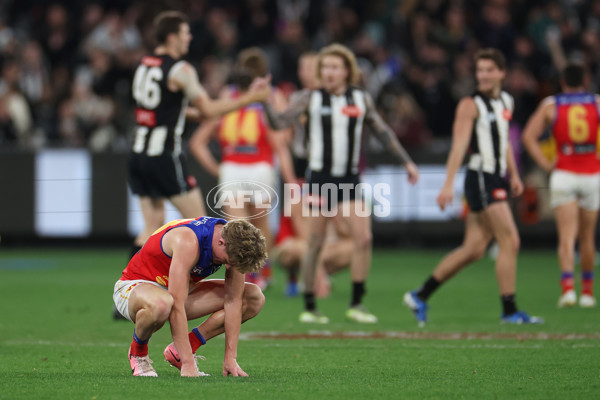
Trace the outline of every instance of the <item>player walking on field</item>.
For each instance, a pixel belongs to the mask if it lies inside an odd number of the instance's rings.
[[[383,144],[406,168],[409,181],[414,184],[418,179],[418,169],[397,139],[394,133],[378,114],[371,98],[367,92],[354,86],[359,81],[359,71],[354,54],[347,48],[336,43],[322,49],[319,54],[317,71],[322,88],[314,90],[306,89],[293,99],[287,109],[280,113],[275,112],[267,103],[265,108],[270,125],[277,130],[293,125],[305,114],[307,119],[308,168],[306,172],[306,181],[309,185],[309,200],[316,213],[310,213],[308,220],[309,239],[307,253],[303,259],[301,268],[305,285],[305,311],[300,314],[300,321],[307,323],[328,323],[329,319],[317,311],[314,291],[317,262],[325,239],[327,223],[331,218],[329,211],[347,213],[354,246],[351,261],[352,297],[346,317],[353,321],[363,323],[376,323],[378,318],[361,305],[371,261],[372,237],[370,217],[356,211],[364,208],[364,199],[356,189],[359,182],[358,164],[363,142],[363,124],[368,125]],[[323,192],[323,188],[332,186],[336,190]]]
[[[170,324],[173,341],[163,352],[166,360],[181,371],[181,376],[193,377],[206,375],[198,371],[194,355],[197,349],[213,337],[225,332],[225,352],[222,375],[247,376],[237,363],[237,347],[241,323],[257,315],[262,309],[265,299],[259,287],[253,284],[244,282],[245,273],[260,270],[267,256],[265,239],[261,232],[246,220],[230,221],[207,217],[194,219],[174,220],[153,233],[141,250],[135,254],[123,272],[122,277],[115,284],[113,297],[116,307],[124,317],[135,323],[133,338],[129,351],[129,361],[134,376],[157,376],[148,354],[148,342],[153,333],[160,329],[168,319]],[[210,314],[208,319],[188,333],[188,320],[194,320]],[[224,263],[226,268],[225,279],[204,280],[221,268]]]
[[[505,58],[497,49],[482,49],[475,55],[476,67],[477,91],[471,96],[463,98],[458,104],[454,121],[452,145],[447,164],[446,180],[437,199],[438,204],[442,210],[453,200],[454,179],[468,149],[470,153],[465,182],[465,194],[470,210],[465,222],[465,235],[462,245],[444,257],[420,289],[404,294],[404,304],[413,311],[421,326],[427,321],[427,301],[434,292],[463,268],[482,257],[490,241],[494,238],[500,247],[496,263],[496,272],[501,298],[502,310],[501,321],[507,323],[542,323],[541,318],[529,316],[526,312],[518,310],[515,299],[516,264],[520,241],[518,232],[507,201],[510,190],[513,196],[519,196],[523,189],[508,137],[509,124],[514,106],[513,97],[500,89],[505,75]],[[510,176],[510,184],[504,178],[507,171]]]
[[[550,188],[551,204],[554,209],[558,234],[558,255],[561,272],[561,281],[562,293],[558,302],[559,307],[574,306],[578,299],[574,288],[575,242],[578,241],[581,259],[582,277],[582,293],[578,303],[582,307],[593,307],[597,304],[593,294],[593,279],[595,259],[595,233],[600,203],[600,161],[598,157],[598,136],[600,96],[584,91],[584,71],[581,66],[572,64],[563,69],[561,82],[562,93],[544,99],[526,125],[522,139],[525,146],[534,161],[543,169],[550,174]],[[548,127],[551,131],[556,144],[557,157],[554,162],[546,159],[537,141]]]

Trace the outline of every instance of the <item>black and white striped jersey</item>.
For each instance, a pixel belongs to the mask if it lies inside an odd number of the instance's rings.
[[[303,114],[307,117],[305,126],[306,132],[305,140],[307,149],[308,169],[335,177],[345,177],[358,175],[358,165],[364,139],[363,125],[369,126],[371,131],[380,141],[386,149],[391,152],[402,165],[413,161],[399,142],[394,133],[377,112],[371,97],[366,91],[349,85],[345,92],[340,95],[331,94],[324,89],[310,90],[306,89],[299,92],[294,96],[287,109],[280,113],[276,112],[269,104],[265,104],[265,111],[270,127],[279,130],[299,122]]]
[[[311,171],[324,172],[337,177],[357,174],[362,140],[363,123],[366,115],[369,110],[367,106],[364,91],[354,87],[350,87],[343,95],[332,95],[323,90],[316,90],[311,93],[307,113],[308,166]]]
[[[469,149],[470,151],[470,157],[468,163],[468,169],[503,176],[506,174],[507,164],[506,157],[509,140],[509,125],[514,108],[514,100],[512,96],[503,90],[497,99],[492,98],[485,95],[480,92],[476,92],[473,96],[478,112],[478,116],[474,123]]]
[[[135,72],[132,90],[133,97],[136,103],[135,115],[136,119],[135,136],[132,151],[138,154],[144,154],[151,157],[166,155],[178,156],[181,152],[181,138],[185,125],[185,112],[188,100],[182,91],[174,92],[170,91],[167,86],[168,78],[184,61],[177,61],[167,55],[150,55],[143,57]]]

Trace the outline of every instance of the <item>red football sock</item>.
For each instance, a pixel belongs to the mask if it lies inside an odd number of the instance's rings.
[[[582,275],[582,294],[586,294],[592,296],[593,294],[593,284],[594,282],[593,277],[593,273],[585,273],[585,271]]]
[[[194,328],[188,335],[190,344],[192,349],[192,352],[195,353],[199,347],[206,343],[206,341],[202,335],[200,333],[197,328]]]
[[[148,355],[148,343],[141,344],[137,343],[135,339],[133,339],[131,345],[131,354],[132,356],[143,357]]]
[[[566,272],[561,274],[561,282],[562,294],[564,294],[568,291],[574,289],[574,282],[573,273]]]

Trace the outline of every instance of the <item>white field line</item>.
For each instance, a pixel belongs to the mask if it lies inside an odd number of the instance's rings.
[[[375,332],[358,331],[342,332],[335,332],[334,331],[310,331],[306,333],[295,333],[274,331],[262,332],[248,332],[239,334],[240,340],[280,340],[275,346],[287,347],[282,343],[303,339],[399,339],[404,340],[402,347],[425,347],[448,348],[462,347],[475,348],[507,348],[514,347],[519,348],[527,342],[527,348],[544,347],[540,344],[531,343],[531,341],[561,341],[566,347],[577,348],[593,348],[600,347],[600,333],[547,333],[543,332],[531,333],[503,333],[499,332],[477,333],[412,332],[397,331]],[[16,345],[33,345],[71,347],[121,347],[126,346],[128,342],[111,342],[77,343],[71,342],[28,339],[5,340],[0,343],[7,346]],[[466,345],[457,345],[442,343],[430,343],[434,341],[469,341],[473,343]],[[506,341],[506,344],[486,344],[485,342],[495,340]],[[598,343],[579,343],[583,341],[598,341]],[[225,336],[221,335],[213,339],[223,340]],[[516,340],[517,344],[510,344]],[[314,344],[315,348],[321,344]],[[311,346],[309,343],[302,346]]]

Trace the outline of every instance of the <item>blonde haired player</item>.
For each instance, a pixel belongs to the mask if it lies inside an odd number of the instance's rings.
[[[317,73],[322,88],[302,90],[282,113],[277,113],[268,103],[265,108],[269,123],[275,129],[281,129],[298,122],[303,114],[307,116],[307,132],[308,164],[306,180],[313,209],[319,211],[308,217],[309,240],[307,253],[302,261],[301,271],[304,277],[305,291],[304,295],[305,307],[299,318],[300,322],[324,324],[329,322],[328,318],[317,311],[314,289],[317,263],[322,249],[330,213],[346,212],[350,225],[353,248],[351,262],[352,296],[345,318],[358,323],[376,323],[378,318],[363,306],[362,302],[366,289],[366,283],[371,263],[372,237],[370,217],[356,211],[364,209],[364,199],[357,188],[360,182],[358,166],[363,140],[363,125],[368,125],[382,143],[407,170],[409,182],[415,184],[418,179],[418,169],[397,139],[394,133],[378,114],[371,97],[367,92],[355,86],[359,80],[360,74],[354,54],[345,45],[333,44],[322,49],[318,54]],[[334,191],[322,190],[333,186]]]
[[[175,220],[165,225],[151,235],[140,251],[130,260],[121,277],[115,284],[113,298],[118,311],[135,324],[133,338],[128,355],[133,375],[157,377],[148,354],[148,342],[152,334],[161,328],[168,319],[170,324],[173,342],[167,346],[164,352],[165,359],[181,371],[181,376],[190,377],[202,376],[197,367],[194,355],[197,349],[213,337],[225,332],[225,352],[222,375],[247,376],[237,363],[237,346],[241,323],[257,315],[263,307],[265,298],[258,286],[244,282],[244,273],[260,270],[267,256],[265,239],[261,232],[251,224],[242,220],[228,221],[207,217],[201,217],[196,219]],[[204,280],[219,269],[223,264],[226,269],[224,280]],[[188,333],[187,321],[196,319],[210,314],[204,322]]]

